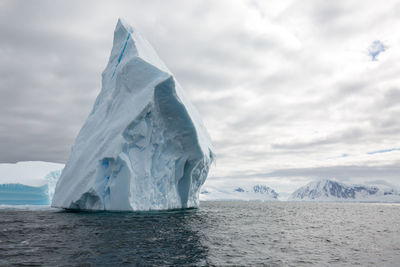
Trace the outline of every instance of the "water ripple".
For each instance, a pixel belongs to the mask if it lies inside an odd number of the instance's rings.
[[[228,265],[309,266],[331,265],[336,266],[350,265],[373,266],[396,266],[400,260],[400,206],[387,204],[325,203],[290,203],[204,202],[200,209],[183,211],[138,213],[108,213],[68,212],[49,209],[0,209],[0,265],[56,266],[65,265],[72,266],[91,265],[98,266],[135,265],[224,266]]]

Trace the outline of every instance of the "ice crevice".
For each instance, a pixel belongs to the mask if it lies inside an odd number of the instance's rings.
[[[113,72],[112,77],[113,78],[118,67],[123,56],[126,49],[126,47],[128,43],[129,38],[130,38],[131,35],[128,31],[127,37],[121,52],[119,58],[118,56],[118,60]]]

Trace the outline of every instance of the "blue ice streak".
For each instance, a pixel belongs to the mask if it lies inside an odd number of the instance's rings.
[[[124,46],[118,59],[118,61],[113,72],[112,77],[113,78],[115,74],[116,70],[119,65],[122,58],[126,49],[128,42],[129,39],[131,35],[129,32],[125,42]]]

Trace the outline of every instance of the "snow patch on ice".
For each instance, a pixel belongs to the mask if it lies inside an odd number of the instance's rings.
[[[64,164],[54,163],[50,162],[34,161],[23,161],[25,162],[9,163],[0,163],[0,184],[15,184],[17,183],[30,186],[41,186],[47,184],[48,181],[45,178],[46,175],[53,171],[57,171],[63,169]]]

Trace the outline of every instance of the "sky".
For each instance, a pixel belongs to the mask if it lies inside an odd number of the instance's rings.
[[[196,0],[190,1],[14,1],[0,0],[0,162],[5,163],[32,160],[66,163],[73,142],[90,111],[101,86],[101,73],[106,66],[112,45],[113,31],[119,17],[123,18],[148,39],[200,112],[214,144],[217,160],[210,173],[206,184],[217,186],[261,183],[270,186],[279,192],[290,192],[314,179],[335,179],[349,183],[369,183],[380,179],[400,186],[400,31],[400,2],[387,0],[384,5],[374,1],[289,1],[227,1]]]

